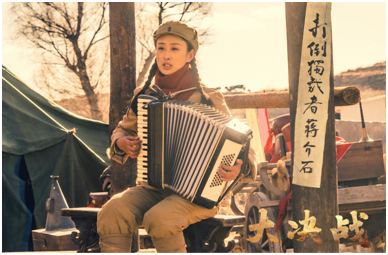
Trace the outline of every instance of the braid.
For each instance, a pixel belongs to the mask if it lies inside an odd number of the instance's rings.
[[[212,107],[214,106],[214,104],[210,98],[203,90],[200,84],[198,70],[195,57],[194,57],[192,61],[190,63],[192,72],[196,78],[197,76],[198,78],[196,81],[196,86],[198,90],[201,94],[202,96],[201,103],[206,104]]]
[[[157,69],[157,63],[155,58],[155,61],[151,68],[149,72],[149,75],[147,81],[146,81],[144,86],[140,92],[135,96],[131,102],[130,108],[132,109],[136,116],[137,116],[138,108],[137,110],[138,97],[139,95],[144,94],[151,84],[151,82],[156,73]]]
[[[144,87],[144,91],[146,91],[149,87],[151,84],[151,82],[156,73],[158,67],[157,64],[156,57],[154,63],[152,66],[149,72],[149,75],[147,81],[145,83]]]

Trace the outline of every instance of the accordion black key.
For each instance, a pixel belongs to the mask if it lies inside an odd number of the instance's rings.
[[[140,154],[137,159],[138,176],[137,181],[148,181],[148,184],[156,188],[168,188],[194,203],[207,208],[212,208],[220,203],[225,197],[228,191],[247,173],[249,142],[252,137],[252,132],[250,127],[206,105],[183,101],[158,101],[153,97],[141,94],[138,98],[138,114],[137,118],[138,126],[138,136],[143,142]],[[227,165],[234,165],[237,158],[243,159],[244,163],[241,173],[235,181],[229,185],[223,181],[217,171],[220,163]]]

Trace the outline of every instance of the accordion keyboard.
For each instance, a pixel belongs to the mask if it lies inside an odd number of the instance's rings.
[[[137,177],[136,181],[139,182],[147,181],[147,170],[148,156],[147,152],[148,140],[147,114],[147,108],[142,108],[150,101],[152,101],[150,99],[138,98],[138,119],[137,123],[138,135],[139,139],[142,140],[142,148],[139,155],[137,159]]]

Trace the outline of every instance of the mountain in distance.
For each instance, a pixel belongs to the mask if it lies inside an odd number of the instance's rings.
[[[386,61],[374,64],[373,66],[365,67],[361,67],[353,70],[349,70],[334,76],[334,87],[352,86],[353,85],[358,87],[361,91],[361,95],[362,99],[378,96],[385,94],[386,90]]]

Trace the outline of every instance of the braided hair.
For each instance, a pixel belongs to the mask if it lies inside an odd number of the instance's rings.
[[[155,59],[155,60],[149,72],[149,75],[147,81],[145,83],[143,90],[146,91],[149,87],[151,84],[151,82],[156,73],[156,72],[158,68],[156,58]]]
[[[131,102],[130,108],[132,109],[136,116],[137,116],[138,108],[137,110],[138,100],[138,96],[145,93],[145,92],[149,87],[154,76],[155,76],[158,66],[157,68],[157,64],[156,59],[155,59],[154,63],[151,68],[149,74],[147,81],[146,81],[144,86],[140,92],[135,96]]]
[[[190,63],[191,67],[191,70],[194,76],[197,77],[196,81],[196,85],[197,89],[201,94],[201,102],[202,104],[206,104],[212,107],[215,105],[213,103],[209,96],[203,90],[200,84],[198,70],[196,62],[196,58],[194,57]]]

